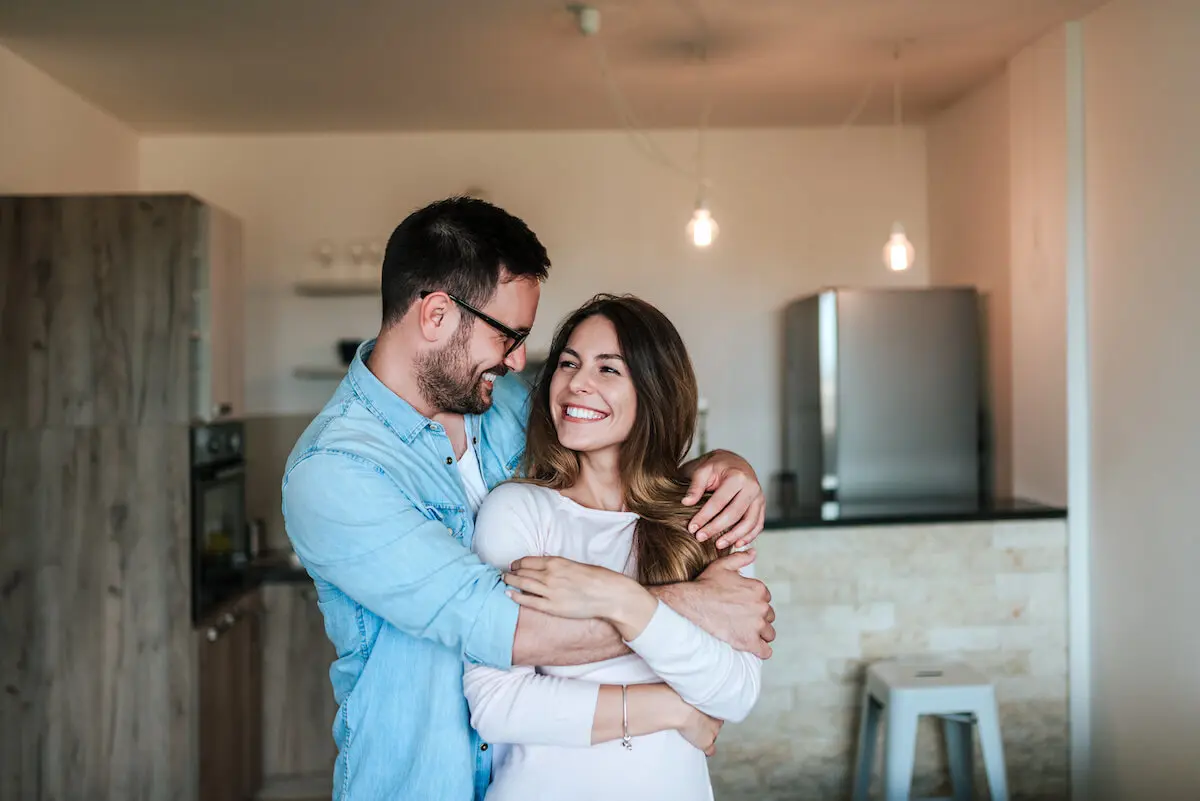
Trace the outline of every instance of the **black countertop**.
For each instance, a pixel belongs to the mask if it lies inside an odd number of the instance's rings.
[[[1065,519],[1068,510],[1018,498],[998,498],[984,501],[935,499],[862,503],[842,503],[839,508],[799,508],[767,516],[765,530],[776,530],[847,526],[878,526],[911,524],[1046,519]],[[245,576],[247,589],[263,584],[296,583],[310,583],[312,579],[290,551],[267,551],[251,562]]]
[[[860,526],[1046,519],[1066,519],[1067,509],[1018,498],[994,498],[985,500],[969,499],[923,499],[895,501],[840,503],[823,507],[800,507],[776,512],[768,517],[765,523],[765,530],[838,526]]]
[[[311,583],[312,579],[296,558],[292,551],[267,551],[261,554],[250,563],[248,571],[256,583]]]

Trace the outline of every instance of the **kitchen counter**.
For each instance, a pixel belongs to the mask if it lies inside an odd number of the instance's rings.
[[[724,726],[710,769],[716,798],[732,801],[777,801],[848,798],[856,748],[863,677],[868,664],[881,659],[963,660],[987,676],[996,688],[1011,796],[1036,801],[1067,798],[1069,766],[1068,730],[1067,521],[1058,519],[943,520],[902,525],[801,524],[799,528],[767,530],[756,540],[756,575],[770,587],[777,615],[773,657],[763,665],[761,699],[745,722]],[[949,797],[944,750],[935,718],[921,719],[912,797]],[[884,523],[899,523],[899,516],[887,516]]]
[[[264,551],[251,562],[248,572],[255,584],[300,583],[311,583],[312,579],[299,562],[292,551],[286,550]]]
[[[1033,520],[1066,519],[1067,509],[1020,498],[995,498],[985,500],[965,499],[924,499],[867,503],[851,503],[829,504],[825,507],[799,507],[788,510],[778,510],[766,519],[765,530],[797,529],[839,526],[909,525],[923,523],[990,522],[1010,520]]]

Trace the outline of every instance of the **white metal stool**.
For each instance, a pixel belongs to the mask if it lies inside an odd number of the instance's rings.
[[[973,797],[973,727],[977,726],[992,801],[1008,801],[1005,764],[994,688],[984,675],[962,663],[932,663],[885,661],[869,666],[863,696],[857,761],[853,787],[853,801],[868,801],[877,730],[881,714],[886,712],[883,785],[885,801],[909,801],[915,758],[918,719],[922,715],[933,715],[942,719],[955,801],[970,801]]]

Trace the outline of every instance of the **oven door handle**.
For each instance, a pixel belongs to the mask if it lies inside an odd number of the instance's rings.
[[[245,475],[245,464],[236,464],[215,468],[205,471],[198,476],[198,480],[202,483],[210,483],[224,481]]]

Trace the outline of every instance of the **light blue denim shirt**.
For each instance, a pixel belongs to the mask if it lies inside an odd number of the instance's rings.
[[[288,536],[315,585],[328,636],[337,650],[329,675],[339,708],[332,732],[338,750],[332,797],[338,801],[412,800],[427,801],[481,801],[490,779],[492,752],[471,727],[462,685],[464,659],[509,669],[519,606],[506,596],[500,574],[471,553],[474,523],[450,441],[442,426],[424,417],[387,388],[363,364],[375,343],[364,342],[335,394],[298,440],[287,462],[283,480],[283,510]],[[521,378],[511,374],[495,382],[492,408],[482,416],[467,418],[467,434],[475,438],[484,478],[489,488],[512,476],[524,448],[528,390]]]

